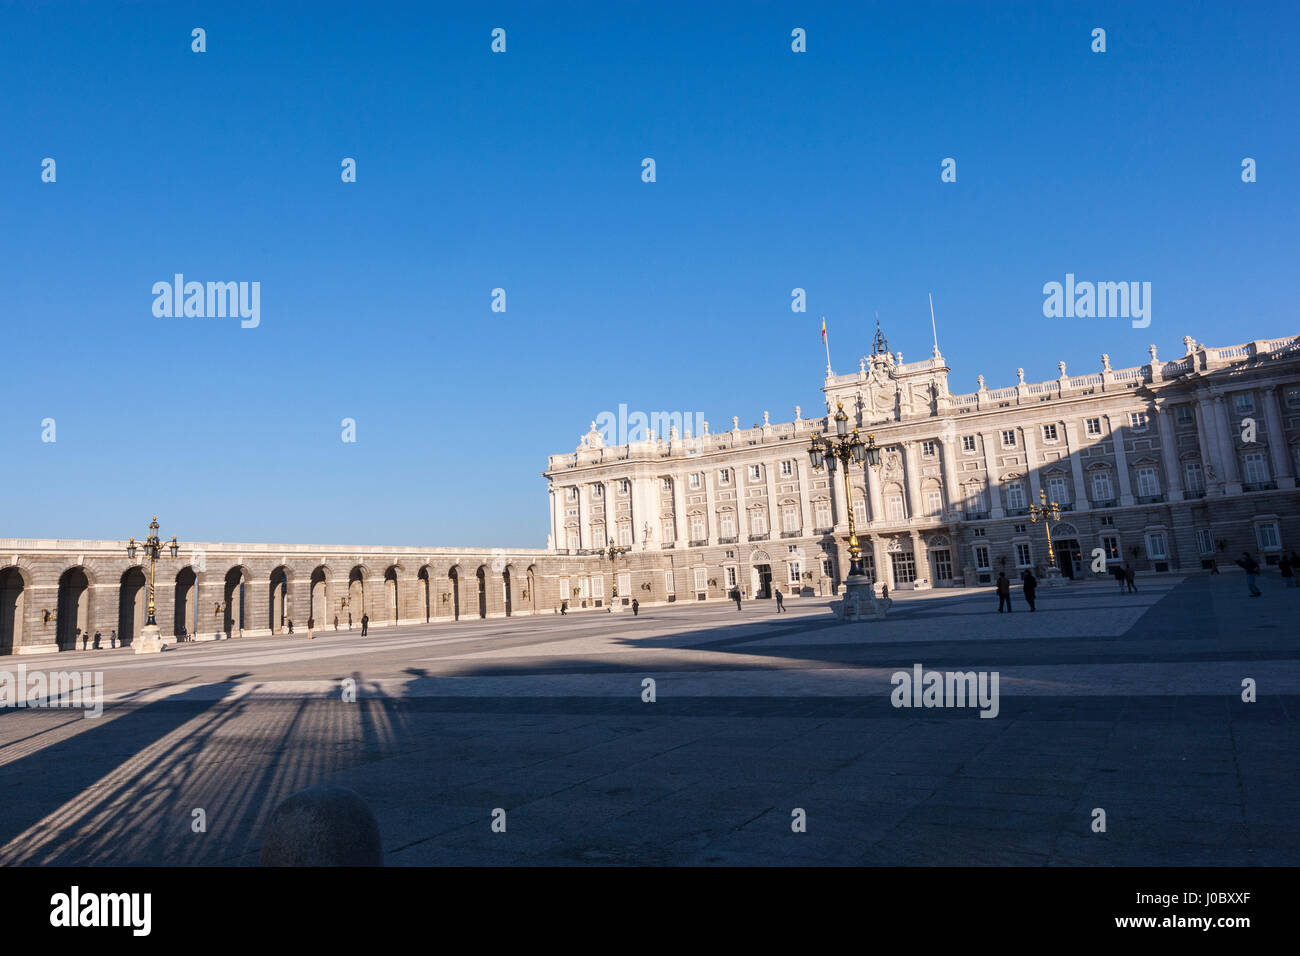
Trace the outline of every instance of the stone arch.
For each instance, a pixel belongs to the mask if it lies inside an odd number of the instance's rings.
[[[85,565],[78,565],[66,569],[60,576],[55,610],[55,628],[57,645],[61,651],[75,648],[79,636],[91,631],[93,578]]]
[[[287,629],[287,621],[292,618],[289,596],[293,570],[283,564],[272,570],[269,581],[268,622],[272,634],[281,633]]]
[[[118,636],[118,646],[123,647],[131,645],[140,634],[147,620],[148,589],[148,580],[142,565],[134,565],[122,573],[119,583],[118,618],[117,628]]]
[[[174,581],[174,602],[173,632],[178,640],[187,637],[192,641],[198,633],[200,625],[197,600],[198,576],[192,565],[186,565],[177,572]]]
[[[461,570],[458,563],[451,566],[448,570],[447,576],[449,588],[449,609],[453,615],[453,619],[458,621],[460,614],[460,584]]]
[[[12,654],[15,648],[23,645],[23,625],[26,614],[27,598],[30,580],[28,575],[21,566],[11,565],[0,569],[0,655]]]
[[[346,596],[342,600],[342,612],[339,616],[347,615],[349,628],[355,623],[359,626],[362,616],[366,616],[366,568],[359,564],[354,566],[349,570]]]
[[[326,564],[320,564],[313,568],[310,576],[309,587],[309,617],[317,627],[324,628],[330,625],[338,616],[330,607],[329,597],[330,583],[333,578],[333,572]]]
[[[417,596],[418,604],[423,606],[417,606],[417,616],[422,616],[424,622],[428,623],[432,615],[432,590],[431,579],[432,571],[430,565],[425,564],[418,570],[416,578],[417,586]]]
[[[945,548],[950,546],[950,541],[948,537],[944,535],[933,535],[928,542],[928,546],[932,548]]]
[[[224,577],[222,595],[222,600],[216,607],[216,613],[221,614],[222,628],[228,638],[233,637],[236,632],[240,632],[251,624],[247,614],[250,607],[250,596],[248,589],[253,579],[250,571],[246,566],[238,565],[229,568]]]
[[[1066,522],[1060,522],[1053,529],[1053,535],[1061,538],[1076,537],[1079,535],[1077,529],[1073,524]]]
[[[398,622],[400,615],[400,599],[399,576],[402,569],[400,564],[391,564],[384,571],[384,592],[386,620],[394,624]]]
[[[525,589],[521,596],[532,615],[537,613],[536,574],[536,565],[531,563],[526,570],[525,585]]]
[[[480,619],[487,618],[487,570],[485,566],[481,565],[477,569],[476,573],[477,585],[477,606]]]

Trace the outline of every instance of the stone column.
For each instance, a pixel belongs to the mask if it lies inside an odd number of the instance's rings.
[[[921,532],[912,531],[911,535],[913,546],[913,551],[916,568],[916,578],[915,589],[922,590],[931,588],[934,582],[931,578],[931,570],[928,563],[928,549]]]
[[[592,533],[590,525],[591,516],[590,493],[590,486],[585,483],[578,486],[578,512],[579,550],[585,550],[592,548]]]
[[[879,469],[868,465],[866,469],[866,476],[869,510],[869,520],[873,522],[884,521],[886,517],[882,502]]]
[[[916,443],[909,440],[903,447],[904,454],[905,484],[908,501],[906,514],[909,519],[915,519],[922,513],[923,509],[920,501],[919,480],[919,469],[917,464]]]
[[[675,536],[676,547],[681,547],[689,538],[689,525],[686,515],[686,498],[685,493],[688,476],[686,472],[682,471],[673,476],[674,525]]]
[[[1170,502],[1183,500],[1184,494],[1177,455],[1173,424],[1173,417],[1163,404],[1157,404],[1155,408],[1156,424],[1159,431],[1168,498]]]
[[[796,472],[798,480],[798,493],[800,505],[801,521],[801,533],[806,536],[811,535],[814,529],[814,524],[811,503],[811,496],[812,488],[808,473],[811,468],[811,464],[805,456],[799,456],[795,461]]]
[[[827,471],[831,488],[832,500],[834,510],[833,517],[835,531],[847,530],[847,513],[848,505],[845,500],[844,475],[844,462],[837,462],[837,469],[833,474]]]
[[[1263,389],[1268,441],[1273,469],[1273,476],[1279,489],[1290,489],[1296,487],[1296,480],[1291,465],[1291,458],[1282,422],[1280,404],[1278,396],[1279,386],[1271,385]]]
[[[1206,394],[1201,392],[1194,407],[1199,450],[1207,495],[1223,495],[1223,471],[1214,452],[1217,447],[1217,440],[1214,434],[1214,426],[1212,409]]]
[[[1086,486],[1081,461],[1081,447],[1078,440],[1076,423],[1068,422],[1064,425],[1067,448],[1067,456],[1070,462],[1072,476],[1075,489],[1075,510],[1080,512],[1090,510],[1089,498],[1090,491]]]
[[[1134,497],[1132,492],[1125,447],[1125,429],[1122,424],[1116,427],[1110,415],[1106,415],[1113,446],[1118,480],[1119,502],[1120,506],[1130,506],[1134,504]]]
[[[567,542],[561,542],[560,538],[563,528],[563,523],[558,512],[557,503],[558,496],[555,490],[550,489],[550,521],[551,547],[555,550],[562,550],[567,548]]]
[[[718,535],[715,509],[717,504],[714,489],[715,474],[716,469],[706,467],[703,471],[706,500],[706,523],[707,543],[712,544],[716,542]]]
[[[1214,395],[1214,404],[1217,436],[1219,440],[1219,457],[1224,468],[1225,494],[1240,494],[1242,490],[1240,467],[1237,456],[1235,438],[1228,418],[1224,395]]]
[[[772,540],[779,540],[783,529],[778,500],[775,471],[779,466],[779,462],[773,461],[764,464],[765,474],[766,510],[767,516],[768,532]]]
[[[956,496],[960,487],[960,483],[951,440],[945,439],[941,441],[943,474],[943,491],[945,506],[943,518],[947,519],[949,513],[955,510],[957,506],[957,500]]]
[[[1000,480],[999,471],[994,450],[995,446],[987,433],[980,432],[985,460],[990,512],[991,517],[995,519],[1005,517],[1000,491]]]
[[[1041,487],[1041,479],[1039,473],[1039,464],[1034,430],[1036,425],[1021,427],[1022,439],[1025,451],[1026,471],[1029,484],[1029,503],[1038,504]]]
[[[746,542],[749,532],[749,522],[747,506],[748,502],[747,494],[748,490],[748,464],[741,464],[736,467],[733,478],[735,483],[737,522],[737,534],[739,542]]]

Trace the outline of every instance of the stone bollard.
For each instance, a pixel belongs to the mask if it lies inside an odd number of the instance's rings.
[[[334,786],[315,786],[290,795],[275,808],[264,829],[260,860],[261,866],[383,866],[382,845],[376,818],[365,802],[354,791]]]

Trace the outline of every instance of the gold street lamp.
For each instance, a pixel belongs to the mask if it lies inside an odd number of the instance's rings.
[[[1028,510],[1032,522],[1036,523],[1041,520],[1044,524],[1047,543],[1048,568],[1056,568],[1056,562],[1052,541],[1050,522],[1060,520],[1060,510],[1057,502],[1048,502],[1045,491],[1040,489],[1040,498],[1041,506],[1031,505]]]
[[[824,466],[832,475],[837,469],[837,462],[842,463],[849,524],[850,577],[862,575],[861,550],[857,539],[849,471],[850,464],[868,464],[872,467],[878,467],[881,460],[880,450],[875,443],[874,434],[868,433],[865,443],[855,427],[850,435],[848,428],[848,416],[839,402],[834,418],[836,433],[834,437],[823,438],[814,432],[809,449],[809,455],[813,469],[820,473]]]
[[[607,548],[598,550],[597,554],[608,557],[611,562],[611,573],[613,578],[612,593],[612,598],[619,597],[618,591],[617,576],[615,569],[615,561],[618,556],[628,553],[631,549],[627,546],[610,544]]]
[[[167,545],[163,545],[157,534],[159,527],[157,516],[154,515],[149,526],[150,534],[142,545],[137,545],[135,537],[130,538],[127,548],[128,557],[134,562],[138,547],[143,547],[145,556],[149,561],[150,572],[148,586],[147,627],[156,627],[155,612],[155,568],[163,547],[167,548],[171,558],[177,558],[179,546],[175,535]]]

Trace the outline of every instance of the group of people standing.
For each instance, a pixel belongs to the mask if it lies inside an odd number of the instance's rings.
[[[996,592],[999,598],[998,612],[1012,613],[1010,594],[1011,582],[1005,572],[1001,572],[996,583]],[[1021,578],[1024,598],[1031,611],[1037,610],[1035,600],[1038,583],[1037,578],[1027,568],[1023,573]]]
[[[1285,587],[1292,588],[1297,587],[1296,577],[1300,572],[1300,557],[1294,550],[1281,556],[1278,563],[1278,568]],[[1245,571],[1247,585],[1250,597],[1263,596],[1255,582],[1262,568],[1248,552],[1243,552],[1241,558],[1234,562]]]

